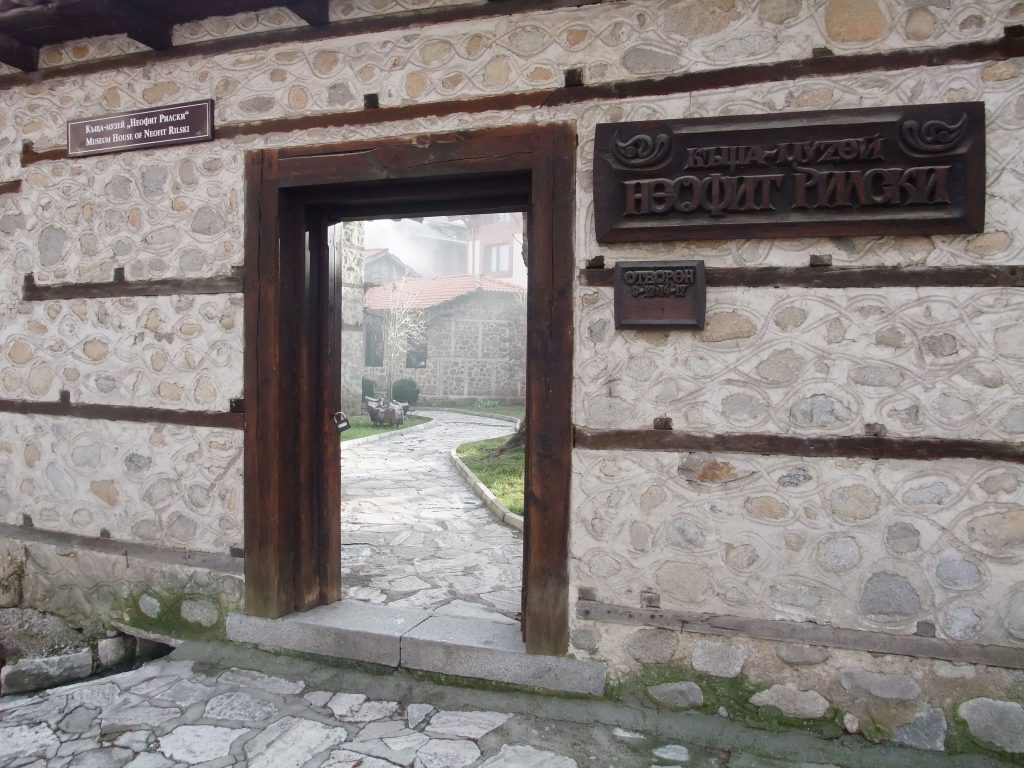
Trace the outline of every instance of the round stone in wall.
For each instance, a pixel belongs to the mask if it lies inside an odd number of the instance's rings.
[[[936,577],[940,585],[947,589],[954,590],[972,590],[981,585],[983,579],[980,567],[973,561],[962,556],[954,551],[949,551],[943,554],[936,567]]]
[[[1024,585],[1021,585],[1007,602],[1004,623],[1009,634],[1018,639],[1024,640]]]
[[[970,700],[961,704],[958,709],[959,714],[966,722],[973,736],[985,744],[1009,752],[1019,754],[1024,753],[1024,707],[1017,703],[983,697]]]
[[[861,560],[861,550],[856,540],[852,536],[844,535],[834,535],[825,538],[818,546],[817,555],[817,562],[824,570],[835,573],[842,573],[850,570],[858,565]]]
[[[154,597],[148,594],[144,594],[139,597],[138,603],[139,607],[143,614],[151,618],[157,618],[161,611],[161,606],[158,600]]]
[[[872,575],[867,581],[863,589],[859,605],[861,614],[866,617],[887,620],[897,619],[902,620],[913,618],[920,613],[922,605],[920,596],[912,584],[904,577],[895,573],[881,572]]]
[[[880,498],[874,491],[862,484],[854,484],[836,489],[830,496],[831,511],[834,516],[844,522],[857,523],[871,518],[878,514],[880,503]]]
[[[688,603],[695,603],[703,600],[711,586],[711,581],[706,568],[698,564],[679,561],[667,561],[656,571],[655,580],[657,585],[665,596],[671,596],[665,600],[670,600]]]
[[[806,429],[832,429],[846,426],[853,421],[853,413],[845,404],[836,398],[823,394],[814,394],[794,404],[790,410],[790,421],[796,427]]]
[[[736,644],[724,641],[698,641],[693,648],[692,659],[692,667],[700,672],[714,676],[726,678],[734,678],[740,675],[748,654],[742,647]]]
[[[894,552],[900,554],[905,554],[916,551],[920,545],[920,533],[917,528],[910,524],[901,522],[893,524],[886,529],[885,540],[888,547]]]
[[[672,630],[655,628],[645,628],[634,633],[627,644],[627,649],[632,657],[639,663],[665,663],[672,659],[679,642],[679,635]]]
[[[980,630],[983,622],[982,616],[973,606],[957,606],[947,610],[941,624],[946,634],[957,640],[967,640],[976,636]]]

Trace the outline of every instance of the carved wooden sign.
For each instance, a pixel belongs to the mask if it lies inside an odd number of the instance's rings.
[[[68,121],[67,128],[68,156],[75,157],[154,147],[208,141],[213,140],[213,100],[203,100],[92,118]]]
[[[705,320],[706,287],[704,261],[633,261],[616,263],[613,274],[615,319],[615,328],[642,328],[687,327],[703,329]]]
[[[595,222],[598,242],[883,234],[921,234],[981,232],[984,224],[985,168],[985,118],[983,102],[910,106],[597,125],[594,164]]]

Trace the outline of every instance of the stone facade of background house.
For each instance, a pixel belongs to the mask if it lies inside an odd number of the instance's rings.
[[[362,371],[359,365],[345,365],[348,360],[362,361],[364,340],[363,321],[364,222],[355,221],[339,223],[328,229],[332,247],[340,251],[342,274],[342,306],[343,322],[341,338],[342,358],[342,410],[349,413],[358,413],[362,411]]]
[[[414,380],[420,388],[420,397],[431,402],[483,399],[522,403],[525,393],[526,341],[526,308],[524,298],[518,295],[478,292],[461,297],[425,311],[426,321],[426,361],[423,367],[401,367],[394,373],[394,379],[408,378]],[[387,375],[386,368],[366,366],[363,375],[376,381],[378,394],[386,391]],[[367,317],[366,322],[371,323],[374,319]]]
[[[682,93],[268,134],[258,130],[200,145],[22,164],[23,143],[42,151],[63,147],[65,119],[193,99],[215,98],[219,127],[290,116],[362,110],[364,94],[378,94],[382,107],[560,88],[566,68],[581,67],[585,83],[606,83],[801,59],[826,46],[837,56],[929,48],[993,39],[1024,19],[1024,4],[1013,0],[919,3],[873,0],[634,0],[410,28],[406,34],[368,34],[120,67],[116,56],[136,45],[119,39],[86,41],[43,50],[43,67],[112,56],[101,71],[17,82],[0,88],[0,182],[21,180],[20,190],[0,195],[0,398],[50,401],[63,389],[77,402],[223,411],[241,392],[243,312],[240,295],[22,302],[21,279],[30,271],[40,283],[108,280],[117,266],[131,279],[223,276],[243,258],[243,154],[247,150],[557,121],[575,123],[578,138],[574,259],[579,267],[600,254],[608,264],[634,259],[701,258],[711,267],[805,266],[811,254],[830,254],[836,267],[1024,264],[1024,59],[1006,59],[867,71]],[[1024,478],[1020,464],[973,459],[923,461],[577,450],[573,454],[571,594],[636,608],[656,597],[665,608],[771,622],[782,619],[899,636],[934,632],[939,640],[1024,651]],[[983,438],[1018,443],[1024,433],[1024,288],[709,289],[707,327],[700,333],[614,330],[610,289],[580,286],[575,290],[574,422],[581,427],[647,428],[658,415],[695,434],[862,435],[866,424],[884,424],[890,436]],[[598,246],[594,240],[591,179],[594,126],[599,122],[961,101],[983,100],[987,115],[987,208],[984,234],[919,237],[872,236]],[[0,586],[17,580],[25,603],[91,622],[119,622],[184,634],[193,629],[180,610],[186,600],[210,602],[220,611],[241,605],[242,583],[231,549],[243,543],[241,434],[236,431],[2,413],[0,430]],[[1021,672],[1004,667],[708,635],[574,617],[570,652],[605,660],[624,682],[642,669],[655,670],[669,687],[650,691],[666,705],[781,714],[927,749],[978,747],[1024,753]],[[152,548],[183,548],[211,559],[189,566],[45,542],[46,531],[103,535]],[[289,12],[275,11],[181,25],[178,43],[300,24]],[[334,19],[403,12],[412,3],[333,2]]]

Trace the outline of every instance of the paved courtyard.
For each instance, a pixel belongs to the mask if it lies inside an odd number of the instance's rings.
[[[342,444],[342,580],[344,597],[376,604],[422,609],[438,614],[476,617],[505,622],[514,621],[521,607],[522,536],[519,532],[497,521],[475,496],[451,464],[450,451],[462,443],[512,434],[513,423],[478,416],[439,411],[420,411],[436,421],[429,428],[411,430],[383,440]]]
[[[266,653],[246,646],[218,643],[187,643],[164,660],[149,663],[136,670],[30,695],[0,698],[0,768],[228,768],[235,766],[254,768],[654,768],[916,768],[936,765],[994,768],[1001,763],[982,756],[951,757],[892,747],[877,747],[855,737],[826,741],[798,731],[779,733],[752,730],[720,715],[662,712],[645,705],[451,686],[399,670],[374,672]]]
[[[212,768],[247,765],[251,768],[461,768],[471,766],[491,768],[574,768],[579,765],[622,766],[650,765],[648,737],[603,725],[584,728],[511,712],[461,708],[417,700],[414,689],[382,691],[376,696],[357,691],[368,682],[365,676],[350,680],[333,668],[301,664],[289,674],[276,674],[183,658],[152,662],[135,671],[52,690],[39,695],[0,700],[0,766],[45,768],[166,768],[200,765]],[[690,755],[681,744],[664,754]],[[580,763],[568,754],[594,755]]]

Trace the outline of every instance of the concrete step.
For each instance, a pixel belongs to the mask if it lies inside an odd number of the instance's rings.
[[[266,619],[238,613],[230,614],[227,621],[228,640],[258,645],[265,649],[303,652],[322,656],[508,683],[554,691],[598,695],[604,694],[607,667],[601,663],[558,657],[526,654],[519,624],[498,623],[479,619],[432,615],[417,609],[399,609],[348,600],[275,619]]]

